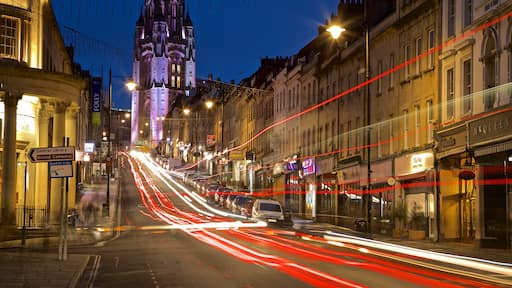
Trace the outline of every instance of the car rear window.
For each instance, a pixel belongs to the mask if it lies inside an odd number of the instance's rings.
[[[260,210],[270,211],[275,212],[281,212],[281,206],[277,204],[271,203],[260,203]]]

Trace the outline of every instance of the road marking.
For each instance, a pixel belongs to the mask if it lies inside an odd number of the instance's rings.
[[[101,258],[101,256],[100,255],[96,255],[95,257],[94,255],[93,265],[91,271],[90,275],[89,273],[89,278],[87,282],[87,286],[85,287],[92,288],[95,286],[93,285],[98,271]]]

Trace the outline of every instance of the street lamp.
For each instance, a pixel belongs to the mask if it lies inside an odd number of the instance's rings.
[[[370,89],[368,82],[370,78],[370,60],[369,47],[370,41],[369,32],[368,9],[368,0],[364,0],[364,5],[363,20],[365,43],[365,79],[366,87],[365,85],[366,113],[366,147],[367,169],[367,187],[366,189],[368,197],[367,208],[367,233],[371,235],[372,205],[373,197],[371,193],[371,132],[370,127],[371,123],[370,118],[371,114]],[[335,40],[338,39],[341,34],[345,29],[338,25],[331,25],[327,30]]]

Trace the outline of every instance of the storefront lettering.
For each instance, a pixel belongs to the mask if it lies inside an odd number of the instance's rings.
[[[448,148],[453,146],[456,145],[456,141],[455,138],[451,137],[446,137],[448,138],[443,138],[440,142],[440,148]]]
[[[499,136],[508,135],[512,126],[511,120],[512,114],[510,113],[500,113],[470,124],[470,144],[474,144],[479,142],[488,140],[493,139]]]
[[[424,163],[425,165],[424,157],[422,156],[413,156],[411,159],[411,170],[423,170],[425,166]]]

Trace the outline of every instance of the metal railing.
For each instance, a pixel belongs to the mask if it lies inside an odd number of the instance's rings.
[[[23,205],[17,205],[16,210],[16,226],[19,228],[23,228],[24,223],[23,222],[23,218],[25,215],[25,227],[30,229],[41,228],[45,228],[47,225],[47,218],[48,212],[47,207],[28,206],[24,209]]]

